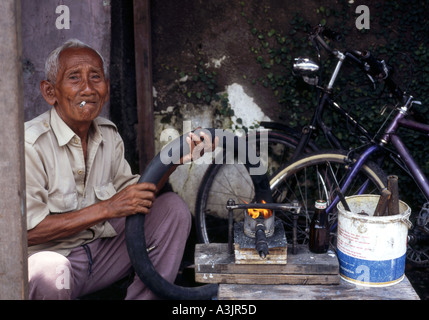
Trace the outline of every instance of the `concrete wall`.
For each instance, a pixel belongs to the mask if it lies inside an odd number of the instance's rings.
[[[22,0],[22,28],[24,87],[24,100],[25,120],[29,120],[49,109],[49,105],[45,101],[40,93],[39,87],[40,81],[44,79],[44,63],[48,54],[54,49],[70,38],[76,38],[89,44],[101,52],[108,65],[110,60],[110,0]],[[60,27],[64,22],[62,18],[64,11],[55,12],[59,5],[64,5],[68,7],[70,12],[70,29],[57,29],[57,23]],[[109,116],[109,105],[106,105],[102,115]]]
[[[26,243],[25,196],[24,137],[22,99],[22,78],[21,65],[20,2],[13,0],[1,0],[0,5],[0,68],[2,75],[0,82],[0,134],[0,175],[1,179],[0,196],[0,300],[27,299],[27,252]]]

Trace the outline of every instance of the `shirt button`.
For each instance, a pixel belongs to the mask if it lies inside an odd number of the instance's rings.
[[[79,143],[79,140],[76,136],[73,140],[74,143],[77,144]]]
[[[49,126],[48,122],[44,122],[43,125],[47,128],[49,128]]]
[[[81,170],[81,169],[77,171],[78,175],[80,175],[84,174],[84,170]]]

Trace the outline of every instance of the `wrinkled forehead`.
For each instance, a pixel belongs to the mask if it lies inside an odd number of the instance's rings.
[[[97,52],[89,48],[67,48],[60,53],[59,60],[59,68],[57,76],[61,76],[63,74],[67,71],[73,69],[77,70],[84,69],[90,69],[97,70],[104,73],[103,70],[103,62]]]

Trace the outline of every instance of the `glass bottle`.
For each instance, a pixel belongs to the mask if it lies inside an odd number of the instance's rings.
[[[322,200],[317,200],[315,204],[315,212],[312,219],[310,226],[310,231],[309,248],[311,252],[316,253],[327,253],[329,246],[329,234],[330,236],[328,221],[328,216],[326,211],[327,205],[326,201]]]

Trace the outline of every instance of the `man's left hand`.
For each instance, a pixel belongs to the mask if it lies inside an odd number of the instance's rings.
[[[213,152],[217,146],[219,141],[219,137],[215,137],[214,141],[212,143],[212,138],[210,134],[201,130],[196,133],[191,131],[186,138],[186,141],[190,148],[190,153],[184,156],[181,163],[185,163],[196,160],[203,156],[205,152]]]

